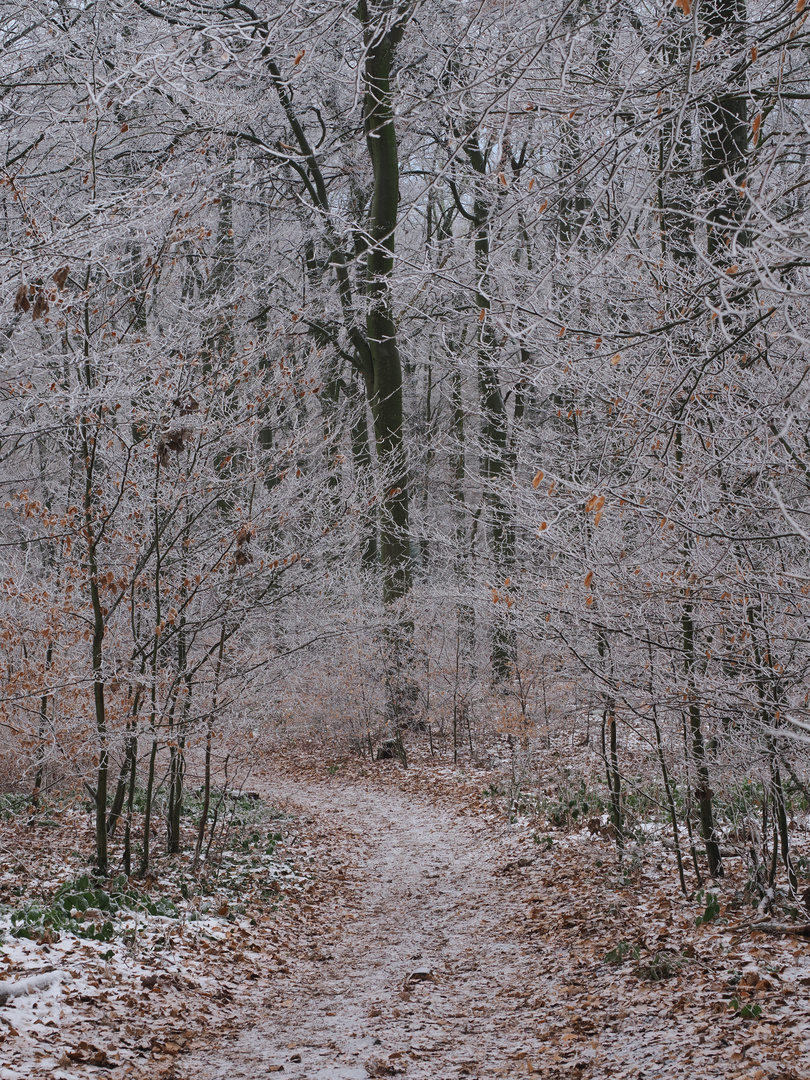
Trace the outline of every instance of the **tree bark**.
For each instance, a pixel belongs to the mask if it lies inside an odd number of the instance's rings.
[[[362,0],[356,9],[364,27],[365,57],[364,129],[374,181],[368,218],[365,291],[367,299],[366,332],[369,362],[365,365],[364,376],[373,419],[378,461],[383,487],[380,526],[380,555],[383,573],[383,599],[386,606],[404,598],[410,590],[412,578],[409,536],[408,478],[403,429],[402,370],[391,292],[399,198],[399,157],[394,118],[391,81],[395,49],[404,32],[407,4],[397,8],[387,0],[377,6]]]

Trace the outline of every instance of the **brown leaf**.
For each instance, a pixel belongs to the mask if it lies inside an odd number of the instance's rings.
[[[35,297],[32,315],[32,318],[35,320],[48,313],[49,306],[44,294],[41,290],[38,290]]]
[[[26,312],[30,309],[30,302],[28,298],[28,286],[22,283],[15,294],[14,309],[15,314],[21,311]]]

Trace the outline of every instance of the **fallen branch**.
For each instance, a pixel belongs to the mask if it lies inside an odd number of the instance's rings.
[[[760,931],[775,934],[789,934],[791,935],[810,938],[810,923],[800,924],[788,924],[769,922],[762,922],[760,923],[752,923],[750,927],[751,931]]]
[[[767,914],[775,898],[775,894],[774,889],[770,886],[763,896],[758,906],[757,911],[757,916],[763,916]]]
[[[12,982],[0,982],[0,1005],[4,1004],[11,998],[25,995],[37,990],[46,988],[69,977],[69,973],[65,971],[55,970]]]

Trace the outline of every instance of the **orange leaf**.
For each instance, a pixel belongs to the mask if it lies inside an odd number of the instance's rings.
[[[507,180],[505,175],[502,170],[498,175],[499,180],[502,186],[507,187]]]
[[[564,335],[566,331],[566,327],[565,326],[561,326],[558,332],[557,336],[560,337],[564,336]]]
[[[675,0],[675,7],[681,9],[684,15],[687,16],[691,13],[691,0]]]
[[[756,62],[758,55],[758,50],[756,45],[753,45],[750,51],[751,59],[752,63]]]
[[[586,605],[590,607],[593,603],[593,596],[588,596],[586,601]]]
[[[584,579],[584,585],[586,588],[590,588],[593,577],[593,572],[591,569],[586,575]]]
[[[306,50],[302,48],[296,55],[294,59],[294,65],[298,65],[304,56]]]
[[[479,314],[479,321],[483,321],[485,318],[486,314],[486,310],[485,308],[481,308]]]
[[[548,200],[544,200],[540,206],[538,208],[538,213],[542,213],[547,207],[548,203]]]
[[[542,522],[539,527],[539,531],[543,531],[547,529],[548,525],[547,526],[547,522]]]
[[[535,183],[535,179],[536,178],[532,177],[529,182],[528,189],[530,192],[533,188]]]
[[[594,343],[594,349],[597,350],[601,347],[602,342],[602,338],[601,337],[597,337]]]
[[[603,513],[603,509],[600,508],[594,515],[594,527],[597,527],[601,519]]]
[[[586,513],[589,513],[593,508],[597,500],[597,495],[592,495],[586,503],[585,508]]]
[[[757,145],[762,119],[762,114],[759,112],[752,122],[753,141],[755,146]]]
[[[535,475],[532,481],[532,487],[536,490],[544,477],[544,473],[542,471],[538,471]]]
[[[599,511],[604,507],[605,501],[604,496],[600,496],[597,501],[595,505],[595,510]]]
[[[621,354],[617,353],[612,357],[610,362],[612,366],[617,366],[621,359]]]

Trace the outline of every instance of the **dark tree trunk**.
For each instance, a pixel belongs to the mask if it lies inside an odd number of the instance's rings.
[[[383,573],[383,600],[387,606],[405,597],[410,590],[412,575],[409,541],[408,479],[403,427],[402,371],[391,291],[399,197],[399,160],[393,108],[391,80],[395,49],[404,31],[404,11],[387,2],[375,5],[362,0],[356,9],[363,24],[366,49],[364,109],[365,133],[374,181],[368,218],[365,291],[367,299],[366,332],[368,355],[364,376],[373,419],[378,461],[383,487],[380,521],[380,555]]]

